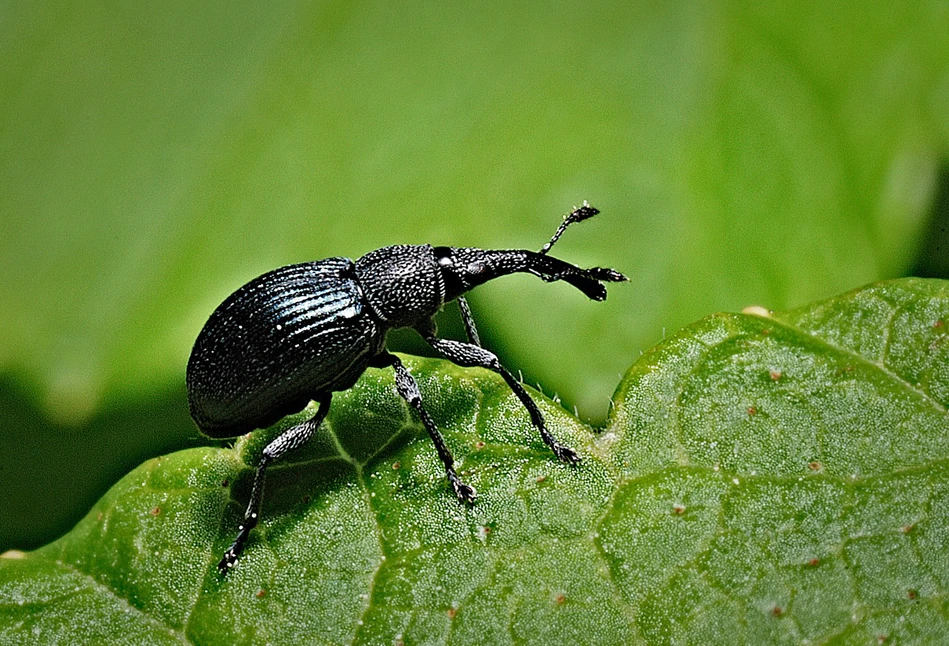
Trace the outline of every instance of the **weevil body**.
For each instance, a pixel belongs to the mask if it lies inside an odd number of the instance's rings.
[[[455,495],[464,502],[473,502],[477,493],[456,475],[451,453],[423,405],[416,382],[397,357],[385,349],[387,331],[402,327],[412,327],[442,356],[463,367],[482,366],[501,375],[525,407],[542,438],[560,459],[574,464],[580,460],[575,451],[559,443],[547,429],[539,409],[521,385],[479,341],[476,328],[463,294],[486,281],[515,272],[529,272],[548,282],[563,280],[596,301],[607,298],[604,283],[627,280],[621,273],[605,268],[582,269],[546,254],[569,225],[599,213],[585,203],[567,217],[541,251],[438,247],[426,245],[396,245],[372,251],[358,259],[336,258],[281,267],[252,280],[228,297],[212,314],[196,340],[187,367],[187,383],[190,413],[203,434],[214,438],[232,437],[269,426],[287,415],[301,411],[312,399],[320,404],[314,417],[285,431],[265,447],[258,466],[247,509],[236,538],[218,565],[222,574],[235,565],[253,527],[257,525],[266,467],[283,454],[307,442],[328,413],[333,392],[350,389],[367,367],[393,367],[397,390],[417,412],[435,445]],[[432,317],[451,300],[458,300],[468,338],[468,343],[437,338]]]

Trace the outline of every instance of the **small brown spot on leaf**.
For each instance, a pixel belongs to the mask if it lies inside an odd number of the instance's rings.
[[[684,514],[685,510],[685,506],[681,504],[677,504],[673,506],[673,513],[677,515],[681,515]]]
[[[392,464],[392,470],[399,470],[401,467],[401,463],[398,461],[397,461]]]
[[[918,593],[915,589],[911,589],[907,591],[907,598],[911,600],[916,600],[918,597]]]
[[[747,412],[748,416],[753,416],[757,414],[757,408],[754,406],[750,406],[747,408]]]
[[[541,475],[537,477],[536,480],[537,483],[541,483],[545,481],[547,477],[546,475]]]
[[[761,331],[762,336],[763,335],[769,335],[770,333],[770,329],[766,328]]]
[[[157,506],[150,510],[149,514],[153,516],[157,516],[161,513],[160,507]]]
[[[258,598],[263,598],[266,594],[266,590],[262,588],[260,588],[254,595]]]
[[[882,634],[876,636],[876,640],[878,644],[884,644],[889,640],[889,636],[887,635],[882,635]]]
[[[103,512],[98,512],[97,517],[97,521],[102,521],[104,517],[104,516]]]
[[[911,532],[914,528],[914,524],[909,524],[901,527],[900,530],[902,533],[907,534]]]
[[[449,618],[450,619],[454,619],[457,614],[458,610],[457,608],[452,607],[447,610],[447,614]]]
[[[771,379],[775,381],[779,380],[782,376],[782,372],[778,370],[772,370],[769,374]]]
[[[771,612],[773,616],[778,617],[783,615],[784,614],[784,610],[782,607],[778,606],[774,606]]]
[[[484,448],[485,444],[486,443],[482,441],[478,441],[475,445],[476,449],[480,449]]]
[[[943,319],[938,319],[933,325],[933,327],[937,329],[943,327],[944,323]]]
[[[555,603],[558,605],[562,605],[565,601],[565,594],[561,593],[555,596]]]
[[[813,558],[808,561],[809,566],[816,566],[820,564],[820,560],[817,558]]]
[[[812,461],[808,463],[808,467],[810,470],[817,471],[821,470],[822,466],[822,463],[818,461]]]
[[[222,482],[221,485],[222,487],[227,488],[229,485],[229,480],[225,478]]]

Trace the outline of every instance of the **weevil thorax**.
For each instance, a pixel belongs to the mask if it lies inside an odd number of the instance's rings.
[[[410,326],[433,316],[445,302],[445,288],[432,247],[428,245],[395,245],[369,252],[356,261],[355,268],[357,279],[371,308],[382,321],[392,328]]]

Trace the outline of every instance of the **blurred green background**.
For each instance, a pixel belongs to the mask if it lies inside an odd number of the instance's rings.
[[[614,266],[631,277],[601,305],[567,287],[517,275],[482,287],[470,298],[485,341],[511,367],[594,422],[604,417],[619,373],[668,332],[709,313],[757,304],[777,309],[796,306],[883,278],[912,274],[949,277],[949,2],[572,2],[550,3],[146,2],[11,1],[0,5],[0,498],[0,549],[37,547],[67,530],[116,479],[147,457],[203,442],[188,418],[183,380],[190,345],[212,308],[242,283],[275,266],[334,255],[353,257],[393,242],[539,249],[571,206],[590,199],[604,214],[568,232],[555,254],[576,264]],[[441,321],[446,335],[460,334],[453,305]],[[399,334],[394,347],[419,352],[412,334]]]

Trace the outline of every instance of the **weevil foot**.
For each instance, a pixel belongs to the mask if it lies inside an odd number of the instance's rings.
[[[454,473],[449,473],[449,480],[454,491],[459,500],[465,503],[475,503],[478,494],[474,488],[460,480]]]
[[[258,515],[255,513],[251,513],[244,523],[239,526],[238,534],[231,546],[227,550],[217,567],[221,576],[226,575],[228,571],[236,565],[246,542],[247,542],[250,532],[257,524]]]
[[[573,449],[555,442],[551,447],[551,448],[555,454],[561,461],[574,465],[580,463],[581,458]]]
[[[225,552],[223,557],[217,566],[219,573],[223,576],[227,574],[229,570],[235,566],[238,561],[239,557],[237,550],[236,551],[234,545]]]

